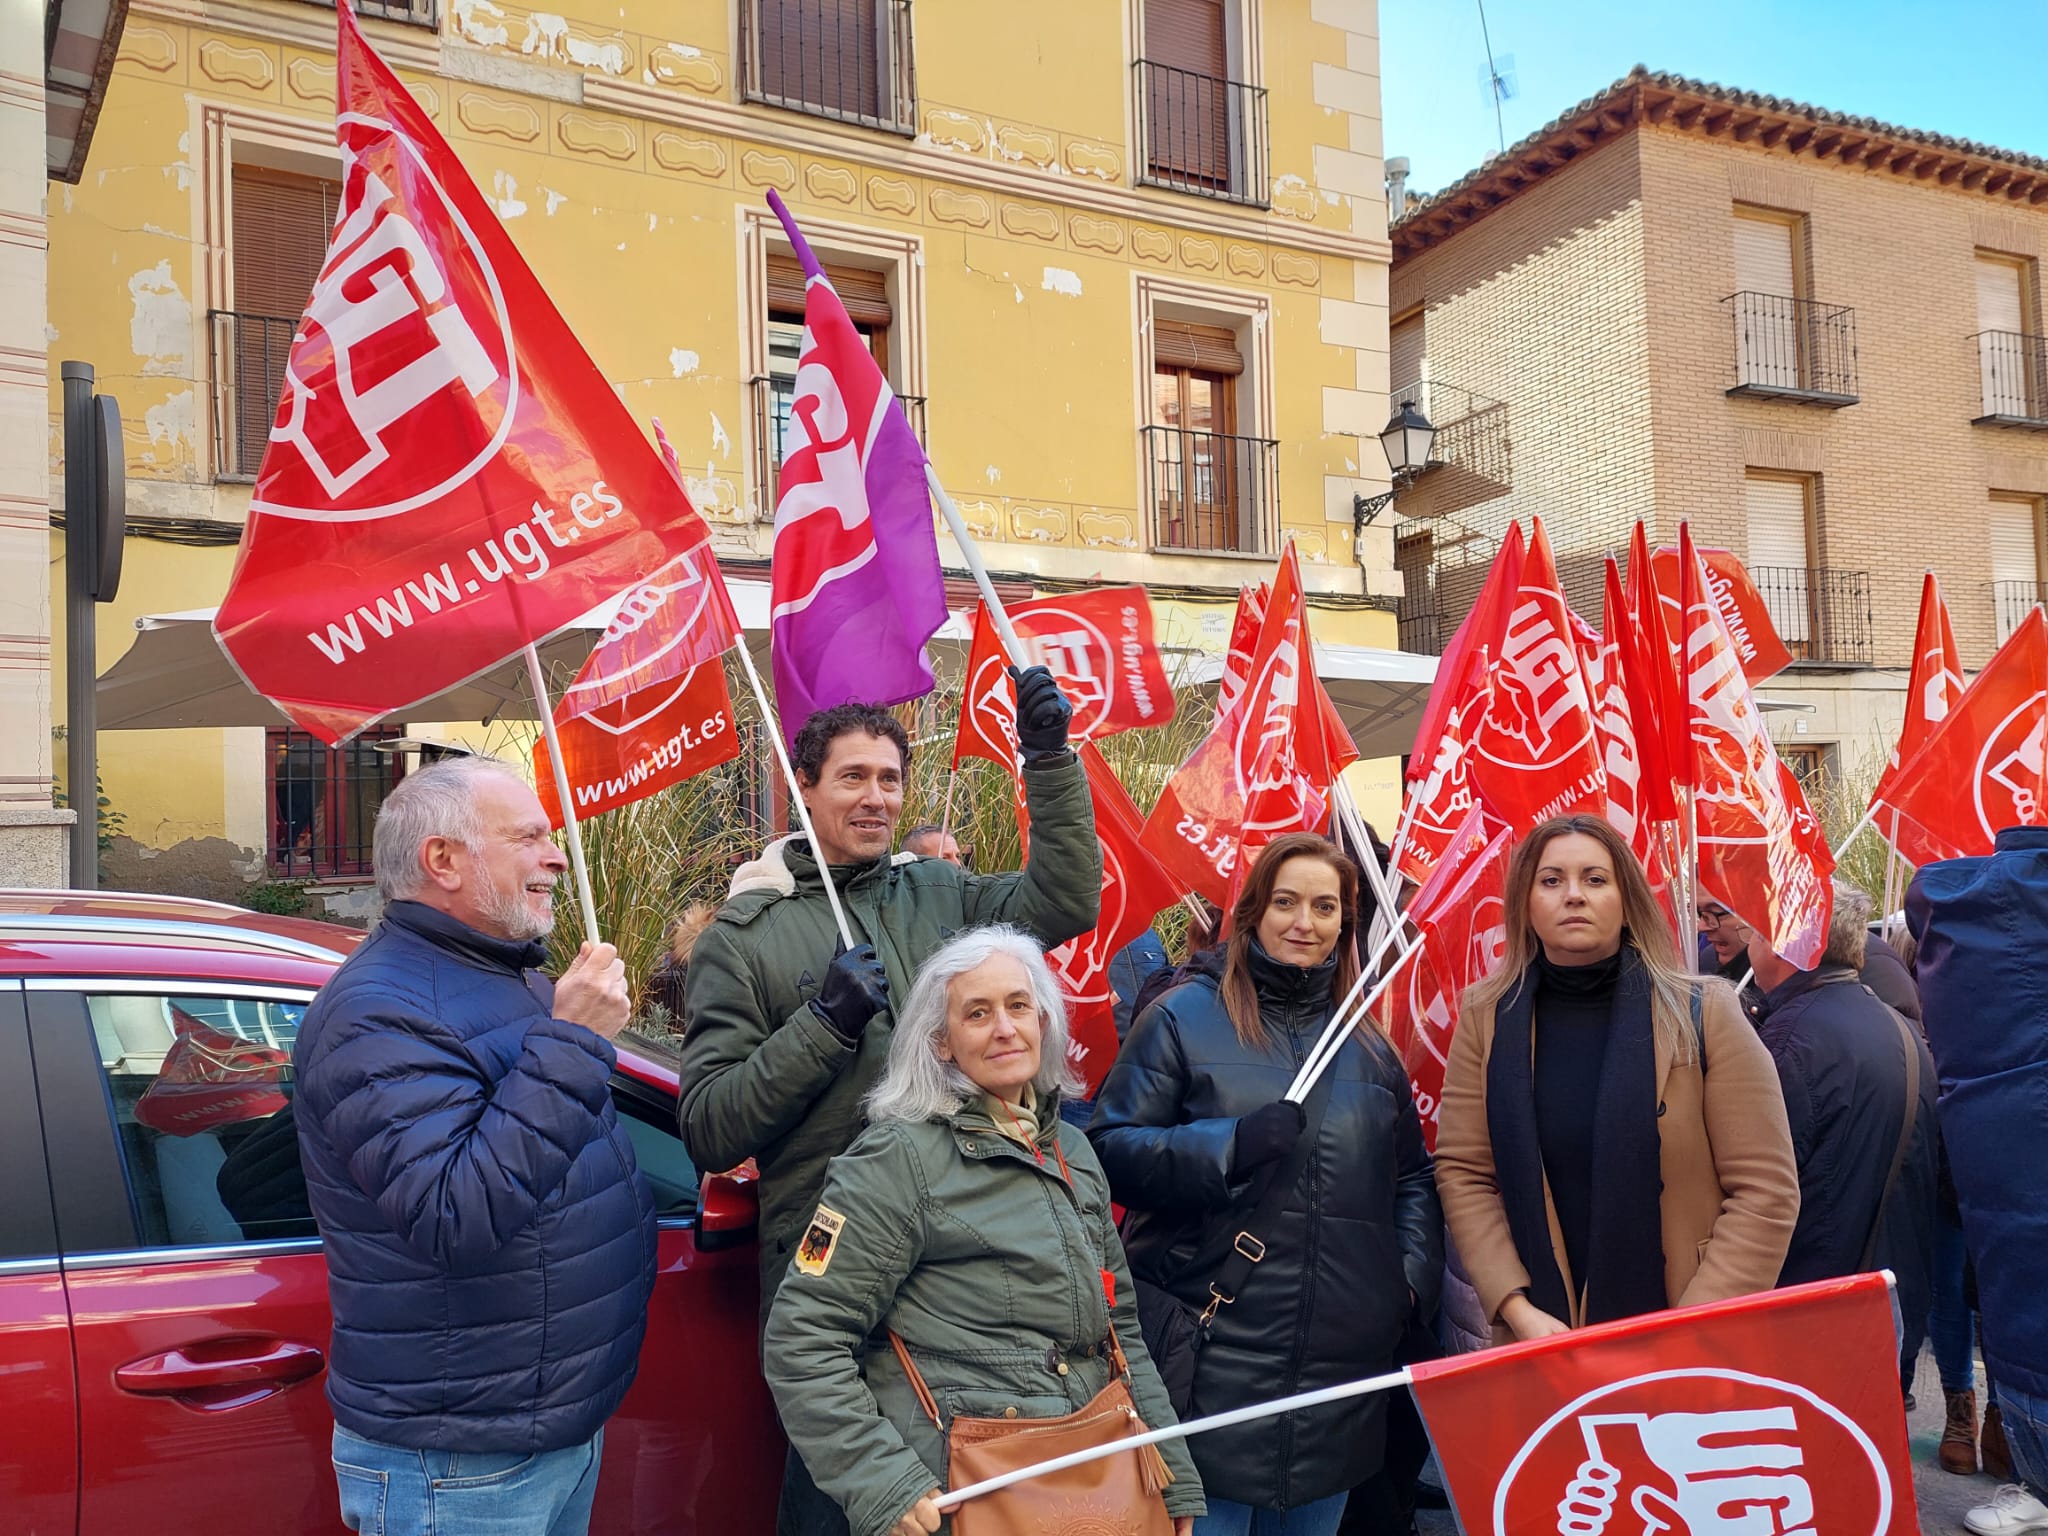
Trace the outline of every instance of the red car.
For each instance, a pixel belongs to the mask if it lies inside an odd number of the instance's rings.
[[[328,1449],[332,1423],[322,1386],[331,1323],[324,1258],[307,1206],[290,1119],[290,1049],[307,1002],[362,935],[351,930],[209,903],[144,896],[0,891],[0,1399],[7,1427],[0,1453],[0,1536],[219,1536],[342,1531]],[[675,1066],[649,1049],[621,1049],[612,1094],[659,1209],[658,1271],[638,1380],[608,1429],[593,1531],[609,1533],[745,1533],[771,1530],[785,1451],[757,1360],[756,1208],[751,1189],[732,1177],[699,1178],[677,1134]]]

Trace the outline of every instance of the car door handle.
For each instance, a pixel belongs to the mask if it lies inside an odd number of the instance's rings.
[[[282,1386],[316,1375],[324,1366],[324,1353],[318,1348],[285,1340],[227,1339],[197,1342],[136,1360],[115,1369],[115,1384],[122,1390],[143,1395],[173,1395],[211,1388],[257,1384]]]

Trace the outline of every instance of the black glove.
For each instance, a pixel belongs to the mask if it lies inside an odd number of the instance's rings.
[[[1073,710],[1047,668],[1041,665],[1020,670],[1009,668],[1016,695],[1016,727],[1019,745],[1027,761],[1057,754],[1066,750]]]
[[[872,944],[864,943],[848,951],[842,944],[829,966],[823,985],[812,1004],[825,1024],[845,1045],[856,1046],[873,1017],[890,1006],[888,976]]]
[[[1232,1177],[1239,1178],[1266,1164],[1283,1159],[1290,1155],[1305,1126],[1305,1111],[1300,1104],[1284,1099],[1263,1106],[1237,1121],[1231,1164]]]

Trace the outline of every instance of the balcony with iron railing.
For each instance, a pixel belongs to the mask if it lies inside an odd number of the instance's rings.
[[[916,133],[916,86],[910,0],[739,0],[740,76],[746,101],[905,135]]]
[[[1827,408],[1850,406],[1860,400],[1855,315],[1853,308],[1745,290],[1721,301],[1730,308],[1734,328],[1736,381],[1726,394],[1781,400]]]
[[[2048,336],[1986,330],[1969,338],[1978,351],[1982,413],[1973,424],[2012,426],[2048,432]]]
[[[1138,182],[1225,201],[1264,207],[1269,205],[1270,182],[1266,88],[1222,79],[1140,58],[1133,66],[1140,140],[1147,147]]]
[[[1280,551],[1280,528],[1277,487],[1277,440],[1151,426],[1140,429],[1145,449],[1146,504],[1150,508],[1152,548],[1163,551],[1273,556]]]
[[[1996,629],[1997,643],[2002,645],[2025,618],[2028,611],[2034,607],[2048,601],[2048,584],[2025,580],[2008,580],[1991,583]]]
[[[1873,625],[1868,572],[1834,568],[1751,566],[1749,571],[1777,634],[1796,660],[1822,665],[1867,666],[1873,662]]]
[[[276,414],[287,360],[298,319],[216,309],[208,312],[210,361],[213,392],[214,478],[219,481],[254,482]]]
[[[1416,654],[1439,655],[1477,599],[1500,545],[1492,536],[1452,523],[1408,523],[1408,532],[1396,535],[1395,564],[1404,579],[1403,595],[1396,601],[1400,650]]]
[[[753,430],[754,484],[761,498],[754,514],[762,522],[772,521],[780,497],[779,482],[780,468],[784,459],[794,393],[794,377],[772,373],[747,380],[748,404]],[[897,395],[909,423],[921,446],[927,445],[925,397]]]
[[[428,28],[438,28],[438,0],[353,0],[353,8],[358,17],[369,17],[406,25]],[[312,4],[331,11],[334,7],[333,0],[306,0]]]

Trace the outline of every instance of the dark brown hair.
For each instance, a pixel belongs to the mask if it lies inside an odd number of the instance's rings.
[[[1332,983],[1332,1005],[1346,997],[1357,976],[1358,961],[1354,942],[1358,911],[1358,876],[1356,866],[1337,846],[1318,834],[1293,832],[1275,839],[1259,851],[1231,914],[1231,934],[1227,943],[1220,995],[1240,1041],[1249,1048],[1263,1048],[1273,1043],[1262,1019],[1249,965],[1250,949],[1260,921],[1270,905],[1282,866],[1292,858],[1307,857],[1323,861],[1338,874],[1342,922],[1336,946],[1336,968]]]

